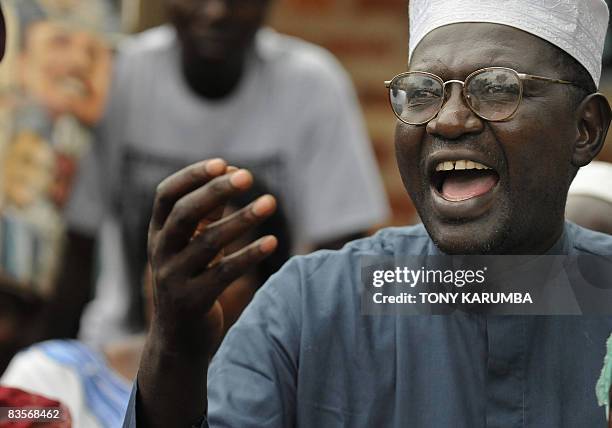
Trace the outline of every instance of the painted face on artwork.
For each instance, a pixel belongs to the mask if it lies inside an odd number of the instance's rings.
[[[166,0],[166,4],[170,21],[176,29],[183,48],[187,54],[204,61],[215,62],[223,62],[237,56],[242,57],[251,45],[256,32],[263,24],[268,8],[269,0]]]
[[[22,55],[22,75],[24,87],[52,112],[58,114],[71,113],[78,116],[80,112],[74,110],[87,105],[97,105],[103,102],[105,84],[108,78],[108,48],[95,36],[88,31],[71,28],[55,21],[40,21],[32,24],[26,29],[24,51]]]
[[[491,122],[481,119],[470,110],[463,99],[461,84],[453,83],[447,86],[448,98],[437,116],[424,125],[409,125],[398,122],[395,143],[398,165],[404,184],[433,240],[442,251],[449,253],[526,253],[545,251],[558,239],[563,226],[563,215],[567,191],[577,168],[575,145],[582,134],[575,105],[570,104],[566,85],[525,80],[523,99],[512,119],[502,122]],[[460,23],[439,28],[427,35],[417,47],[411,59],[410,70],[434,73],[446,81],[454,79],[463,81],[471,73],[481,68],[495,66],[511,68],[519,72],[561,79],[550,45],[537,37],[507,26],[479,23]],[[490,169],[436,171],[446,162],[458,162],[462,165],[480,164]]]

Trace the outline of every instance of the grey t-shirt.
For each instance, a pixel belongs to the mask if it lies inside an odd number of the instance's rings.
[[[106,113],[91,160],[82,167],[79,186],[68,212],[71,223],[77,228],[91,230],[99,226],[103,207],[93,188],[101,184],[120,216],[129,216],[141,199],[149,201],[157,184],[171,173],[189,164],[211,157],[224,157],[236,165],[250,167],[281,199],[287,212],[296,241],[300,243],[318,243],[368,228],[387,219],[388,211],[386,196],[350,79],[335,58],[322,48],[268,29],[260,30],[243,79],[236,90],[226,98],[216,101],[207,101],[197,96],[188,88],[181,71],[180,48],[172,27],[160,27],[144,33],[125,43],[117,57],[113,84]]]
[[[233,164],[251,169],[282,202],[297,249],[365,230],[387,219],[388,211],[386,197],[350,79],[332,55],[317,46],[264,29],[259,32],[242,81],[234,92],[222,100],[208,101],[198,97],[188,88],[181,70],[179,45],[173,28],[165,26],[148,31],[129,40],[122,46],[116,60],[113,82],[105,117],[100,127],[94,149],[83,164],[67,215],[71,227],[91,233],[98,229],[103,216],[106,224],[101,262],[102,277],[97,287],[97,298],[86,311],[81,328],[81,337],[94,346],[111,339],[110,331],[121,333],[126,312],[118,313],[129,298],[129,288],[123,283],[126,277],[137,293],[146,255],[144,246],[155,188],[165,177],[187,165],[210,157],[223,157]],[[106,255],[125,254],[120,257]]]
[[[605,353],[605,343],[612,330],[612,316],[493,316],[456,311],[451,315],[389,316],[366,316],[361,314],[361,260],[362,256],[433,255],[440,254],[421,225],[412,228],[385,229],[373,237],[353,242],[340,251],[324,251],[293,259],[262,288],[239,320],[229,332],[212,362],[208,376],[208,418],[210,427],[401,427],[432,428],[523,427],[544,428],[605,426],[604,409],[597,406],[595,387]],[[555,246],[560,253],[574,255],[612,255],[612,237],[587,230],[567,222],[562,240]],[[124,426],[135,428],[134,409],[135,387]]]

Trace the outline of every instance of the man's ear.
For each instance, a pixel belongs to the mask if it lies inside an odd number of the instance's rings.
[[[612,117],[610,105],[608,101],[604,95],[600,93],[595,93],[587,96],[580,104],[577,110],[578,130],[577,140],[575,141],[572,159],[572,164],[579,168],[589,164],[601,150],[605,141]]]

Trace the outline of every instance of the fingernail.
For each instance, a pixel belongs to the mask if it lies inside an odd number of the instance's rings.
[[[220,174],[225,171],[226,165],[225,161],[219,158],[215,159],[213,159],[206,162],[206,172],[211,175],[216,175]]]
[[[237,188],[245,188],[249,186],[252,182],[252,177],[250,173],[246,170],[239,170],[232,175],[230,179],[230,183]]]
[[[277,238],[275,236],[269,235],[271,236],[264,237],[261,241],[259,247],[262,252],[267,253],[272,251],[276,249],[278,242]]]
[[[253,206],[252,211],[257,217],[262,216],[267,214],[274,210],[276,203],[275,199],[270,195],[266,195],[261,197],[255,202]]]

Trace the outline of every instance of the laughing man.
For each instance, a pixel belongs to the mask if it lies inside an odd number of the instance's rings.
[[[593,427],[605,425],[605,414],[598,406],[593,392],[603,356],[603,344],[612,329],[612,317],[493,316],[456,312],[448,316],[365,316],[361,314],[360,259],[365,255],[510,254],[579,254],[612,255],[612,237],[589,231],[563,220],[567,191],[578,169],[588,164],[601,150],[611,117],[608,101],[597,92],[608,13],[604,0],[452,0],[412,0],[409,70],[388,82],[392,108],[398,119],[395,142],[398,164],[406,188],[424,221],[422,226],[383,230],[373,237],[353,242],[336,252],[327,251],[293,259],[264,286],[224,340],[209,366],[219,335],[222,309],[215,298],[232,279],[274,250],[277,240],[268,236],[233,254],[215,260],[220,248],[274,211],[274,199],[266,195],[235,215],[213,223],[194,240],[191,235],[201,218],[207,218],[233,194],[249,187],[253,178],[248,171],[229,171],[221,159],[200,162],[166,179],[159,187],[149,234],[149,253],[155,274],[156,312],[125,426],[168,427],[208,426],[251,427]]]

